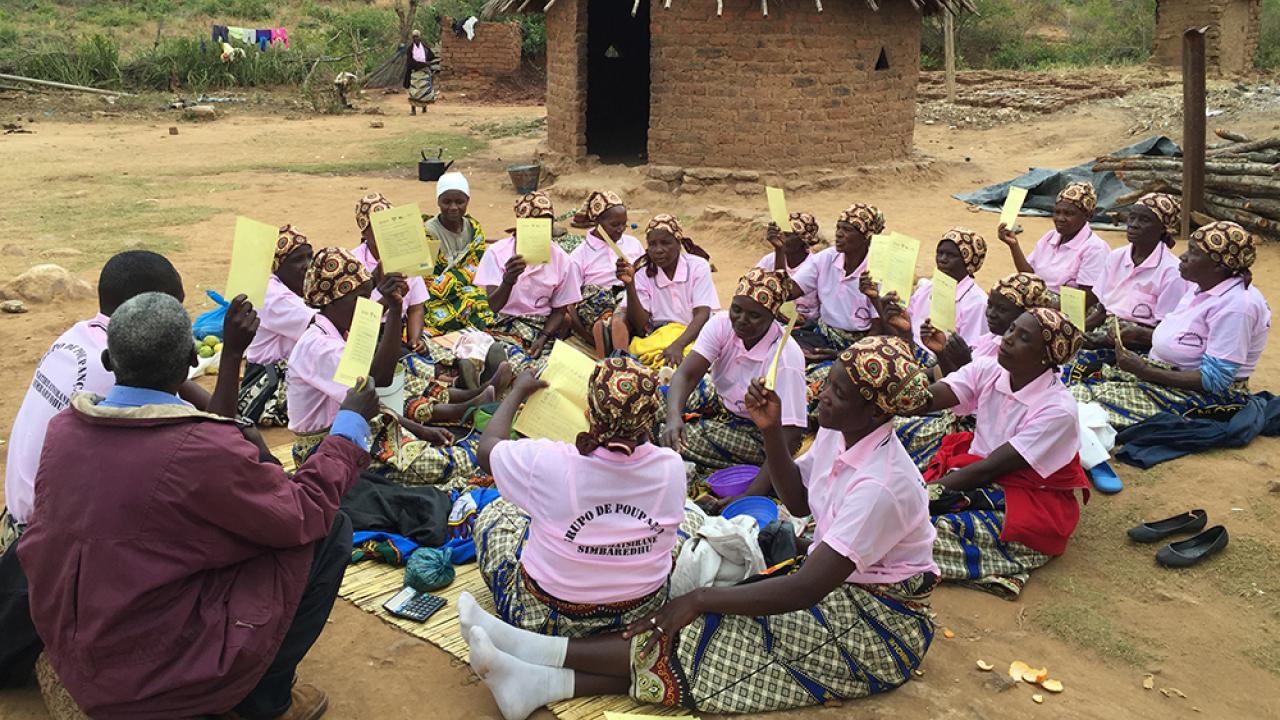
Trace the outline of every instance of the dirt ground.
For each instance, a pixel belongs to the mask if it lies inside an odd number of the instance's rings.
[[[1093,496],[1067,554],[1035,573],[1020,601],[1008,602],[974,591],[945,587],[934,595],[939,625],[955,631],[954,640],[939,635],[917,680],[888,695],[816,712],[829,718],[915,715],[936,718],[1280,718],[1280,492],[1272,492],[1280,441],[1261,439],[1247,448],[1207,453],[1144,472],[1118,466],[1127,488],[1116,497]],[[374,97],[386,115],[288,119],[238,108],[211,124],[182,123],[161,115],[105,117],[36,114],[31,135],[1,136],[0,279],[40,262],[60,262],[92,282],[103,259],[125,247],[153,247],[167,252],[183,274],[192,315],[210,308],[202,290],[223,283],[235,214],[302,226],[315,245],[355,245],[353,205],[365,192],[381,191],[397,202],[433,207],[433,186],[415,181],[413,147],[456,141],[478,125],[534,128],[542,108],[439,105],[425,117],[408,117],[401,97]],[[933,161],[865,173],[857,185],[790,197],[791,208],[815,212],[829,237],[838,211],[854,200],[877,204],[893,229],[929,242],[956,224],[986,233],[992,250],[978,280],[985,288],[1013,268],[1007,253],[994,239],[995,215],[972,213],[949,195],[1010,177],[1032,166],[1067,167],[1132,142],[1133,110],[1098,102],[988,130],[920,124],[915,137],[919,155]],[[498,717],[489,694],[467,666],[339,600],[327,630],[301,668],[301,676],[329,691],[334,718],[421,716],[448,718]],[[748,221],[765,214],[764,198],[712,192],[672,197],[644,191],[638,170],[597,166],[561,177],[550,189],[560,208],[568,208],[596,186],[620,190],[640,226],[655,212],[676,212],[714,256],[720,293],[726,301],[739,273],[766,252],[762,234]],[[92,300],[32,306],[29,314],[0,316],[0,414],[0,438],[7,434],[37,360],[65,327],[96,312]],[[1197,507],[1233,532],[1229,550],[1203,566],[1177,572],[1157,568],[1151,547],[1128,545],[1123,531],[1134,523]],[[508,224],[515,195],[502,168],[533,156],[538,134],[492,139],[457,162],[474,189],[471,210],[492,236]],[[1035,705],[1026,686],[998,692],[974,665],[981,658],[1003,669],[1016,658],[1048,669],[1068,689]],[[0,718],[46,718],[35,690],[0,692]],[[1263,247],[1254,273],[1266,295],[1280,298],[1280,248]],[[1253,135],[1274,135],[1276,116],[1247,110],[1216,122]],[[1255,390],[1274,388],[1280,378],[1280,341],[1273,338],[1255,377]],[[409,148],[381,170],[362,169],[358,174],[318,173],[316,167],[360,169],[363,159]],[[1046,219],[1026,219],[1025,249],[1050,226]],[[925,251],[918,271],[931,272],[931,252]],[[1123,233],[1103,233],[1114,246],[1124,242]],[[1154,674],[1154,690],[1141,686],[1145,673]],[[283,171],[292,165],[313,168],[305,173]],[[17,112],[0,104],[6,122]]]

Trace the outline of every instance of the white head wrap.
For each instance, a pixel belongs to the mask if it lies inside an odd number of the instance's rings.
[[[459,172],[449,172],[442,175],[437,182],[437,199],[446,192],[452,190],[458,190],[470,197],[469,183],[463,174]]]

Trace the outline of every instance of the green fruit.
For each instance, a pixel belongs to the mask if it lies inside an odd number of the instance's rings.
[[[213,348],[207,345],[203,345],[199,347],[198,352],[199,357],[204,358],[211,358],[214,354]]]
[[[215,354],[221,352],[223,347],[223,342],[218,342],[213,348]]]
[[[202,344],[206,345],[211,347],[217,345],[220,341],[216,336],[210,335],[203,338]]]

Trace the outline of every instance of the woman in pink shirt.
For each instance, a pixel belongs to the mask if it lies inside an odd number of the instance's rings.
[[[660,214],[653,217],[646,229],[647,251],[635,264],[618,262],[617,276],[626,291],[618,310],[613,316],[608,337],[597,337],[597,346],[603,344],[606,350],[627,349],[647,363],[651,353],[660,354],[660,361],[649,365],[677,367],[713,312],[721,307],[711,274],[709,255],[686,235],[675,216]]]
[[[538,439],[510,440],[512,421],[519,406],[544,384],[531,372],[522,373],[484,431],[476,453],[481,467],[491,472],[503,498],[488,505],[476,520],[477,558],[482,575],[493,594],[499,616],[517,626],[540,634],[579,637],[622,630],[631,621],[654,614],[665,602],[678,536],[687,538],[697,527],[680,527],[685,518],[685,469],[677,452],[652,444],[650,434],[661,414],[662,398],[655,373],[632,360],[615,357],[600,361],[591,375],[587,394],[589,431],[579,434],[574,444]],[[689,521],[700,523],[702,515],[693,513]]]
[[[970,345],[976,344],[988,331],[986,312],[987,296],[975,282],[975,276],[985,260],[987,246],[984,237],[973,231],[958,226],[948,231],[938,243],[935,258],[937,270],[957,281],[955,311],[955,335]],[[932,329],[929,320],[931,314],[933,290],[932,280],[924,280],[911,296],[907,309],[912,331],[912,339],[922,362],[930,366],[937,364],[936,354],[922,341],[922,328]]]
[[[730,587],[705,587],[671,600],[660,611],[643,616],[621,632],[584,639],[542,637],[501,622],[471,603],[459,604],[462,627],[470,646],[472,667],[491,690],[505,719],[522,720],[544,704],[575,697],[629,693],[634,700],[709,714],[756,713],[820,705],[887,692],[909,681],[930,647],[936,629],[929,606],[939,571],[932,558],[934,539],[926,491],[918,472],[892,434],[890,419],[927,401],[927,381],[903,340],[876,337],[859,341],[840,355],[820,404],[820,430],[810,451],[793,461],[785,426],[785,401],[755,379],[749,394],[750,415],[764,437],[774,490],[795,516],[812,515],[817,528],[806,558],[783,569]]]
[[[1048,232],[1040,239],[1029,256],[1024,256],[1016,235],[1001,223],[998,236],[1009,247],[1016,269],[1021,272],[1036,274],[1045,282],[1056,304],[1056,297],[1062,286],[1075,287],[1085,292],[1087,308],[1096,303],[1094,288],[1101,276],[1111,250],[1109,245],[1092,231],[1089,222],[1097,206],[1097,194],[1092,185],[1086,182],[1072,182],[1058,194],[1053,214],[1055,229]]]
[[[1116,364],[1074,369],[1071,392],[1083,402],[1096,401],[1107,409],[1111,424],[1118,429],[1128,428],[1162,411],[1182,415],[1230,415],[1244,405],[1250,395],[1248,382],[1265,347],[1269,333],[1271,316],[1266,300],[1252,282],[1250,269],[1256,257],[1254,236],[1236,223],[1216,222],[1193,231],[1180,263],[1181,276],[1194,287],[1150,334],[1151,352],[1145,357],[1127,348],[1129,333],[1124,334],[1125,345],[1116,347]]]
[[[779,229],[775,223],[770,223],[766,235],[774,250],[760,259],[755,266],[768,271],[783,271],[792,277],[814,257],[813,250],[820,242],[818,222],[812,214],[793,211],[790,215],[790,228]],[[817,320],[820,305],[816,288],[795,299],[800,327]]]
[[[625,233],[628,223],[627,209],[618,195],[610,191],[593,191],[572,221],[573,227],[587,230],[584,239],[569,255],[570,262],[575,266],[582,282],[582,300],[573,307],[568,315],[572,331],[585,342],[591,343],[604,337],[603,329],[625,295],[623,284],[617,277],[620,264],[635,262],[645,253],[639,239]],[[623,253],[621,259],[602,236],[602,232]],[[610,349],[597,343],[597,353],[601,356],[609,355]]]
[[[304,277],[314,254],[308,239],[295,225],[285,225],[280,230],[263,306],[257,310],[260,326],[246,353],[246,363],[237,406],[238,415],[266,427],[288,425],[286,378],[288,358],[294,346],[310,324],[316,311],[308,306],[302,298]]]
[[[923,326],[921,339],[925,346],[938,359],[938,364],[928,370],[938,380],[977,359],[996,357],[1004,335],[1016,320],[1027,310],[1045,305],[1045,284],[1035,275],[1015,272],[997,282],[988,295],[984,315],[986,330],[971,345],[957,333],[945,333],[929,325]],[[959,418],[948,409],[923,417],[899,418],[894,423],[900,439],[919,468],[925,469],[938,450],[943,439],[948,435],[965,430],[973,430],[970,418]]]
[[[326,247],[316,252],[304,283],[304,300],[319,311],[290,354],[288,383],[289,429],[298,434],[292,452],[299,465],[314,451],[329,430],[348,389],[334,378],[354,315],[357,298],[371,296],[375,283],[361,262],[348,251]],[[389,479],[407,485],[430,484],[464,488],[477,473],[474,455],[474,438],[454,443],[452,435],[440,428],[428,427],[400,413],[407,408],[385,408],[382,414],[371,423],[374,435],[369,454]],[[369,375],[379,388],[391,386],[402,350],[400,342],[401,318],[396,312],[387,312]],[[383,275],[379,289],[380,301],[385,308],[395,309],[402,301],[407,284],[400,274]],[[431,398],[447,398],[450,388],[438,380]],[[441,410],[441,404],[429,407],[426,414]],[[484,399],[493,399],[492,390]]]
[[[1005,333],[996,358],[979,358],[931,386],[932,399],[922,412],[952,409],[959,415],[974,415],[975,430],[947,436],[923,475],[931,485],[931,504],[937,536],[933,555],[944,579],[964,582],[1009,599],[1017,598],[1031,571],[1064,552],[1081,514],[1074,491],[1089,487],[1078,457],[1080,443],[1076,403],[1058,378],[1059,366],[1074,356],[1082,341],[1082,334],[1060,311],[1034,307],[1021,315]]]
[[[750,380],[765,376],[774,358],[778,358],[776,389],[783,402],[783,419],[789,446],[798,449],[806,424],[803,353],[793,338],[787,338],[784,347],[780,307],[790,295],[791,285],[785,274],[753,268],[738,283],[729,312],[711,317],[675,373],[667,393],[666,425],[662,435],[662,444],[679,450],[684,458],[696,464],[701,474],[736,465],[761,465],[764,460],[764,440],[747,414],[746,397]],[[757,476],[757,485],[767,481]],[[686,413],[697,416],[686,420]]]
[[[406,278],[407,290],[401,304],[405,344],[416,353],[423,354],[427,353],[427,339],[424,335],[425,304],[429,296],[423,278],[418,276]],[[380,193],[373,193],[362,198],[356,205],[356,223],[361,233],[362,243],[351,252],[364,266],[374,279],[376,284],[381,275],[379,256],[370,218],[371,213],[392,208],[391,202]],[[380,301],[380,291],[375,287],[371,300]]]
[[[497,241],[487,249],[475,277],[475,283],[487,290],[490,308],[497,315],[489,333],[505,343],[509,358],[517,369],[529,367],[538,362],[549,348],[549,341],[560,336],[567,327],[567,309],[582,299],[581,280],[576,267],[556,242],[550,243],[550,262],[531,266],[516,251],[515,228],[508,237]],[[515,204],[516,219],[555,217],[552,201],[545,193],[535,191],[524,196]]]

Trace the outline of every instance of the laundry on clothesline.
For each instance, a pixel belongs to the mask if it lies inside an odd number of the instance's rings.
[[[287,29],[282,27],[276,28],[257,29],[213,24],[212,29],[212,39],[215,44],[239,41],[247,45],[256,45],[260,51],[264,51],[279,44],[285,49],[289,49],[289,43]]]

